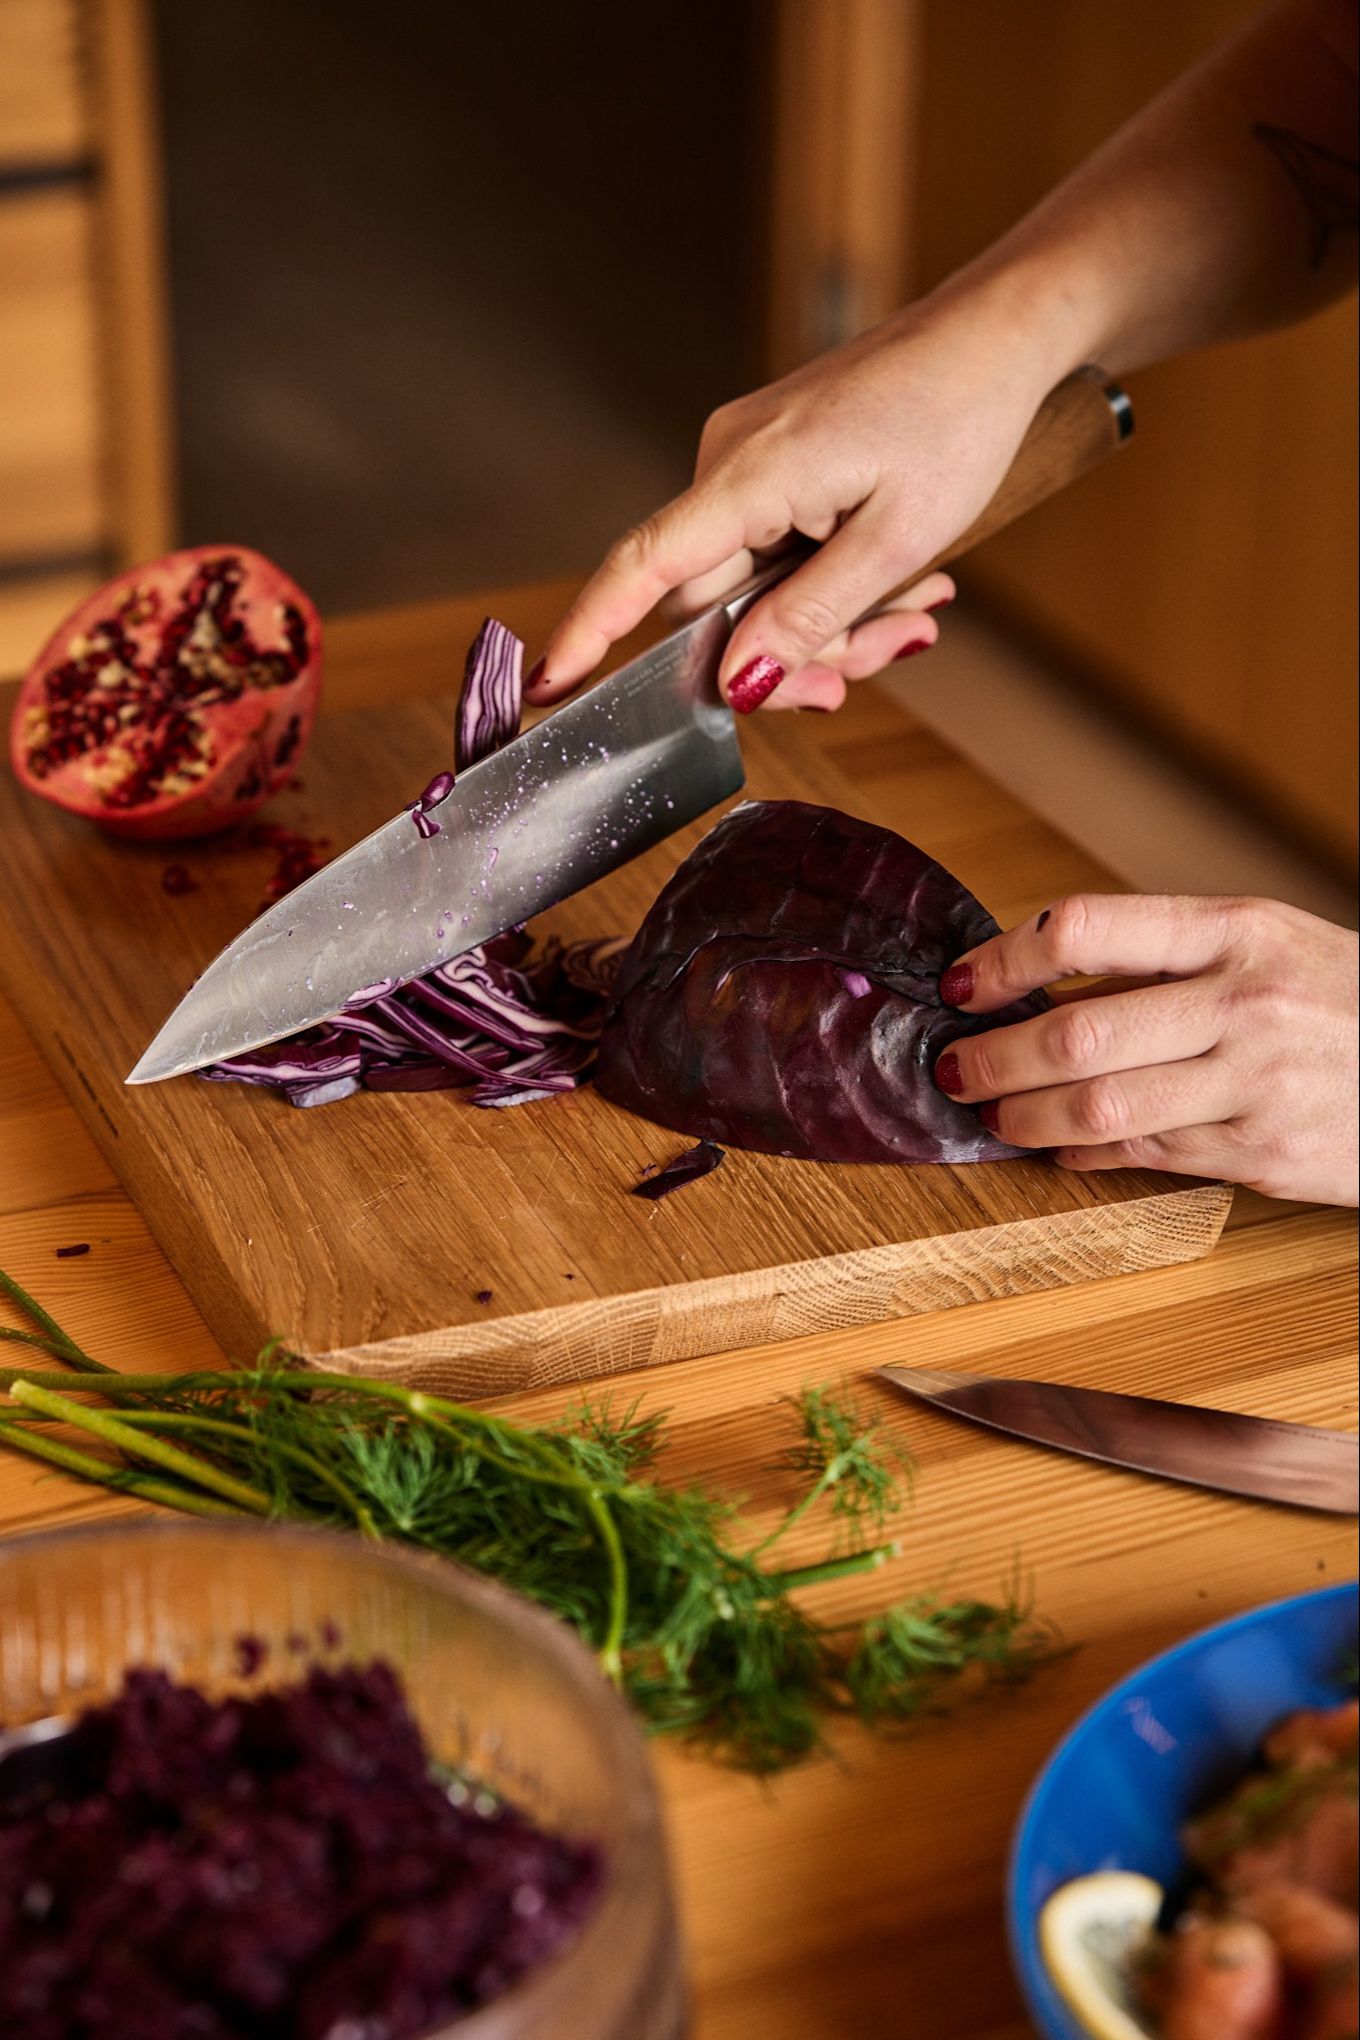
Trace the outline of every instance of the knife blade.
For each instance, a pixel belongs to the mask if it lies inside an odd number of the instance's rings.
[[[264,1046],[336,1015],[373,984],[406,983],[539,913],[647,849],[741,788],[744,776],[734,717],[717,692],[717,673],[731,630],[746,608],[808,553],[798,548],[765,566],[746,585],[465,772],[432,814],[440,833],[424,838],[404,810],[260,915],[197,979],[125,1080],[130,1084],[158,1082]],[[1068,377],[1042,405],[997,493],[975,524],[912,580],[959,556],[1118,448],[1133,429],[1129,399],[1094,368]]]
[[[1127,1469],[1228,1493],[1337,1514],[1360,1514],[1360,1442],[1357,1435],[1182,1403],[1063,1384],[887,1365],[876,1370],[883,1379],[932,1406],[1006,1435]]]
[[[341,1012],[354,995],[379,980],[407,981],[519,924],[641,852],[741,788],[744,776],[733,714],[718,696],[714,676],[731,627],[724,608],[706,613],[459,776],[449,796],[429,810],[440,833],[422,838],[405,809],[260,915],[199,977],[126,1079],[131,1085],[162,1080],[270,1043]]]

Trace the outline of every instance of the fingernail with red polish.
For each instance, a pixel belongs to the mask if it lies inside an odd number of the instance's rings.
[[[728,686],[729,704],[736,713],[749,714],[759,707],[785,678],[785,667],[770,654],[761,654],[754,658],[731,679]]]
[[[949,1096],[959,1096],[965,1088],[958,1056],[952,1050],[940,1057],[935,1066],[934,1075],[938,1087]]]
[[[974,992],[974,974],[972,965],[965,962],[952,965],[942,976],[939,983],[940,997],[945,1004],[956,1007],[965,1005],[972,997]]]
[[[540,657],[531,668],[524,682],[525,691],[531,691],[541,682],[545,674],[546,660]]]
[[[926,607],[926,613],[930,614],[952,605],[956,598],[952,595],[941,598]]]
[[[912,640],[901,647],[895,656],[898,661],[917,655],[928,650],[932,647],[934,640],[928,639]]]
[[[999,1103],[995,1101],[988,1101],[979,1106],[979,1117],[984,1127],[994,1135],[999,1136]]]

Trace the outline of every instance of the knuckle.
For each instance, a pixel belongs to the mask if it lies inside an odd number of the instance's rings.
[[[628,573],[651,568],[661,548],[662,532],[660,517],[651,513],[622,535],[612,550],[609,563],[616,568]]]
[[[792,588],[776,605],[773,620],[781,638],[788,642],[810,650],[820,649],[839,633],[843,626],[842,620],[831,603],[816,593]]]
[[[954,1045],[967,1090],[984,1099],[996,1099],[1004,1093],[1005,1087],[999,1076],[989,1037],[985,1034]]]
[[[1065,1074],[1079,1076],[1097,1069],[1108,1044],[1108,1027],[1095,1011],[1093,1002],[1079,1002],[1060,1009],[1053,1030],[1053,1046],[1056,1062]]]
[[[1234,896],[1221,901],[1225,935],[1230,946],[1251,956],[1275,954],[1280,942],[1287,941],[1290,910],[1278,902],[1255,896]]]
[[[1053,905],[1044,931],[1050,950],[1060,957],[1083,952],[1087,946],[1096,922],[1096,905],[1093,897],[1085,894],[1073,894],[1060,899]]]
[[[1239,1025],[1246,1024],[1258,1040],[1274,1034],[1282,1024],[1288,1025],[1292,1003],[1291,996],[1279,979],[1269,973],[1252,969],[1236,972],[1227,979],[1223,989],[1224,1002],[1231,1020]]]
[[[1167,1151],[1157,1137],[1144,1136],[1125,1139],[1110,1145],[1109,1160],[1111,1166],[1123,1168],[1164,1168],[1169,1164]]]
[[[1098,1078],[1080,1087],[1074,1098],[1073,1117],[1078,1130],[1096,1143],[1104,1144],[1121,1140],[1127,1132],[1129,1114],[1126,1100],[1120,1085],[1107,1078]]]

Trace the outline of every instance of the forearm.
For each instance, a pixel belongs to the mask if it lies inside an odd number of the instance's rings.
[[[1014,334],[1044,388],[1087,359],[1120,373],[1205,344],[1251,334],[1304,316],[1348,289],[1356,274],[1356,6],[1349,0],[1288,0],[1264,14],[1151,103],[995,246],[942,287],[929,302],[943,309],[957,302]]]

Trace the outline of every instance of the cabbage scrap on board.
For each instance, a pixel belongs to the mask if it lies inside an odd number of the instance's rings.
[[[938,978],[957,957],[998,931],[998,925],[967,889],[932,858],[893,832],[826,807],[783,801],[742,803],[715,827],[669,881],[622,959],[599,1048],[595,1082],[611,1102],[662,1125],[717,1143],[802,1159],[863,1163],[956,1163],[1006,1158],[1017,1154],[935,1084],[933,1070],[940,1053],[959,1037],[1031,1017],[1049,1005],[1041,991],[985,1018],[970,1018],[941,1003]]]

